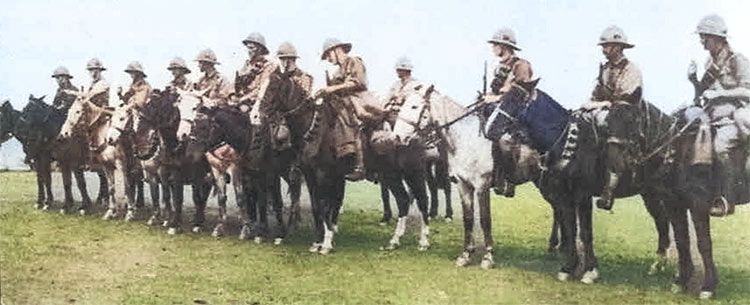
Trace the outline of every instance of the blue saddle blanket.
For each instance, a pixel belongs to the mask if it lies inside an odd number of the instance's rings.
[[[546,151],[551,148],[564,130],[568,121],[569,112],[546,93],[537,89],[537,96],[535,100],[531,101],[527,107],[519,113],[518,120],[527,127],[528,134],[537,150],[542,151]]]

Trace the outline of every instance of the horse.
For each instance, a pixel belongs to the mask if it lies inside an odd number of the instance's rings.
[[[13,131],[21,115],[21,111],[15,110],[9,100],[5,100],[0,106],[0,145],[8,140],[14,136]]]
[[[65,199],[60,212],[64,213],[71,208],[73,201],[71,175],[75,175],[79,192],[82,198],[82,204],[79,210],[84,215],[92,202],[86,189],[86,184],[83,174],[84,165],[86,160],[82,157],[88,149],[82,138],[74,138],[67,141],[56,141],[56,136],[65,118],[65,113],[43,102],[44,96],[37,98],[30,94],[28,103],[21,112],[13,131],[13,133],[22,144],[28,160],[33,160],[35,170],[37,174],[38,194],[37,207],[47,211],[54,200],[51,188],[51,163],[56,160],[62,174]],[[102,187],[96,200],[100,202],[109,196],[106,190],[106,180],[102,173],[98,172]]]
[[[57,138],[63,140],[79,137],[83,137],[88,145],[89,153],[85,155],[88,159],[90,167],[104,171],[108,185],[108,191],[111,196],[108,200],[108,208],[102,218],[106,220],[115,218],[123,208],[128,208],[124,219],[131,222],[136,216],[135,193],[135,183],[132,170],[136,168],[134,154],[132,150],[132,107],[122,104],[113,109],[100,107],[90,102],[87,97],[82,95],[77,98],[68,111],[68,115],[58,134]]]
[[[325,255],[331,253],[335,234],[337,230],[338,218],[344,197],[345,183],[345,176],[348,171],[348,164],[337,157],[335,153],[335,143],[332,131],[338,112],[329,99],[321,98],[313,100],[308,97],[304,89],[291,78],[280,73],[275,73],[268,82],[267,93],[260,105],[257,113],[262,122],[268,123],[282,119],[287,121],[290,133],[292,150],[297,153],[296,158],[308,189],[312,208],[314,229],[314,240],[308,251]]]
[[[705,171],[690,164],[687,156],[691,153],[684,137],[671,137],[678,125],[673,118],[646,101],[641,101],[637,107],[641,118],[635,121],[620,110],[624,109],[617,106],[601,111],[595,118],[577,113],[563,115],[567,125],[542,158],[540,175],[526,178],[534,181],[547,201],[551,203],[561,217],[563,262],[557,279],[566,281],[578,266],[578,256],[575,242],[579,225],[584,248],[584,260],[582,282],[589,284],[598,278],[597,261],[594,255],[591,220],[592,198],[603,190],[605,162],[620,162],[620,171],[625,173],[615,189],[615,197],[620,198],[637,194],[641,194],[648,211],[654,219],[659,235],[658,258],[651,269],[665,261],[665,251],[669,244],[668,231],[670,223],[674,231],[680,265],[680,271],[674,282],[677,291],[686,288],[693,269],[689,251],[689,234],[687,226],[686,211],[691,211],[706,272],[700,298],[711,298],[718,282],[713,261],[710,240],[708,195],[699,185],[706,182]],[[494,124],[504,133],[512,134],[511,141],[516,145],[532,147],[540,145],[527,132],[534,127],[523,118],[538,100],[532,97],[544,92],[517,85],[502,98],[497,109],[498,115]],[[640,142],[636,150],[622,149],[622,139],[610,139],[600,126],[605,126],[631,143]],[[512,167],[525,162],[519,158],[503,166]],[[607,158],[630,158],[630,160],[607,160]],[[628,132],[620,133],[628,129],[636,131],[637,136]],[[639,151],[639,155],[633,157],[633,151]]]
[[[491,156],[492,142],[481,135],[481,120],[469,110],[446,96],[433,91],[433,86],[426,86],[406,96],[393,129],[397,141],[405,144],[427,136],[432,131],[447,155],[448,173],[456,180],[462,204],[464,232],[463,252],[455,261],[456,265],[462,267],[468,265],[476,249],[473,233],[475,217],[474,213],[475,203],[479,205],[480,223],[484,237],[484,252],[480,264],[482,268],[489,269],[494,265],[493,245],[494,241],[491,228],[490,191],[492,184],[493,165]]]

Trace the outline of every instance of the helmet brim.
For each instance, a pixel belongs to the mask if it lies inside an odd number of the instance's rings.
[[[494,45],[495,44],[504,45],[509,47],[517,51],[521,51],[522,49],[515,45],[504,41],[494,40],[489,40],[486,42]]]
[[[69,78],[67,79],[72,79],[73,77],[72,75],[66,74],[55,74],[51,75],[52,78],[56,78],[62,76]]]
[[[170,71],[173,70],[182,70],[186,71],[187,74],[191,73],[191,70],[189,68],[183,67],[169,67],[166,69]]]
[[[86,69],[89,71],[94,70],[98,70],[103,71],[107,70],[106,68],[102,67],[90,67]]]
[[[599,46],[603,46],[608,44],[619,45],[623,46],[623,49],[627,49],[635,47],[635,45],[627,43],[621,42],[613,42],[609,41],[611,42],[602,42],[598,43]]]
[[[129,69],[125,69],[127,70],[124,70],[124,72],[129,73],[138,73],[142,75],[143,77],[147,77],[147,76],[144,72],[136,70]]]
[[[247,46],[249,44],[253,44],[261,48],[261,55],[267,55],[269,54],[269,50],[263,45],[257,42],[249,40],[243,40],[243,45]]]
[[[352,44],[350,43],[348,43],[342,42],[329,47],[321,54],[321,60],[325,60],[326,58],[326,56],[329,51],[338,47],[342,47],[344,49],[345,53],[349,53],[350,52],[352,48]]]

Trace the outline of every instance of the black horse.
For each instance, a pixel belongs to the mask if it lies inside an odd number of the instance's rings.
[[[163,188],[163,199],[167,215],[163,225],[168,227],[168,234],[172,235],[181,232],[184,184],[192,185],[192,197],[196,210],[193,221],[193,231],[202,226],[205,218],[205,206],[212,187],[207,161],[203,158],[192,160],[185,155],[187,142],[178,140],[177,131],[180,120],[180,111],[177,106],[181,96],[172,90],[159,91],[153,90],[150,100],[138,113],[139,117],[135,132],[136,155],[140,160],[151,159],[157,152],[163,156],[160,161],[161,168],[159,178]],[[154,201],[156,208],[151,223],[155,223],[164,213],[158,210],[158,203]]]
[[[91,202],[87,190],[83,172],[88,152],[88,148],[83,139],[75,138],[64,141],[57,140],[56,136],[65,120],[66,113],[49,105],[44,102],[44,96],[37,98],[30,94],[28,103],[19,114],[13,127],[12,132],[22,145],[28,161],[33,162],[37,176],[38,192],[37,207],[46,210],[50,208],[54,200],[51,185],[51,164],[56,160],[62,174],[65,198],[61,213],[64,213],[71,208],[73,203],[71,174],[75,175],[78,188],[82,198],[82,204],[79,210],[82,214],[89,210]],[[106,180],[102,172],[98,172],[100,180],[100,191],[97,201],[105,203],[108,196]]]
[[[603,130],[585,116],[566,112],[559,115],[566,123],[563,130],[554,134],[547,151],[539,151],[543,155],[542,168],[537,175],[517,178],[533,181],[560,218],[562,236],[561,249],[564,260],[558,277],[562,280],[569,278],[579,265],[575,242],[580,227],[580,237],[584,245],[583,282],[590,283],[598,277],[597,262],[594,252],[591,217],[593,196],[602,193],[605,163],[608,150],[607,130]],[[672,210],[683,202],[688,193],[678,194],[675,190],[675,170],[670,162],[672,158],[670,149],[662,149],[651,155],[629,171],[620,182],[615,192],[616,198],[641,194],[648,211],[654,219],[659,237],[657,252],[661,259],[655,263],[656,268],[664,260],[665,252],[669,245],[667,210]],[[543,146],[539,138],[539,129],[526,119],[536,108],[538,100],[530,100],[532,87],[515,86],[502,99],[499,105],[500,114],[493,123],[514,145],[525,145],[538,148]],[[645,141],[642,147],[647,150],[655,150],[663,142],[673,125],[673,119],[644,101],[641,106],[647,119],[638,121],[637,129]],[[503,166],[511,171],[528,165],[524,160],[509,158]],[[673,222],[677,235],[687,234],[687,228]],[[709,275],[705,289],[713,291],[713,277]],[[681,277],[677,284],[684,285],[688,283]],[[623,116],[614,112],[610,114],[614,121],[616,116]],[[678,249],[684,240],[679,238]],[[681,260],[685,259],[685,253],[681,253]]]

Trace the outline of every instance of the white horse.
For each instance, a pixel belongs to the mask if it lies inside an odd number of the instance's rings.
[[[464,232],[464,252],[456,259],[456,265],[461,267],[469,264],[471,254],[476,250],[473,235],[475,202],[479,204],[480,222],[484,235],[485,253],[482,258],[481,267],[487,269],[494,265],[493,250],[494,241],[491,230],[490,193],[493,171],[492,142],[484,137],[481,131],[482,127],[478,116],[472,114],[466,115],[470,110],[460,105],[448,97],[435,92],[432,86],[425,86],[406,96],[393,129],[397,141],[408,144],[416,137],[424,137],[431,131],[435,131],[447,154],[449,175],[457,180],[463,209]]]

